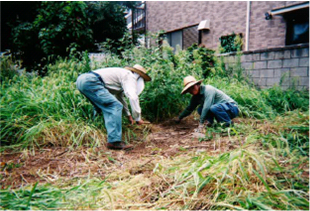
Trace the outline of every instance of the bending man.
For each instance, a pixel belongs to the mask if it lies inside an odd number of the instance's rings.
[[[149,81],[152,79],[146,74],[146,70],[140,65],[135,65],[132,67],[124,67],[126,68],[112,67],[99,69],[83,74],[78,77],[76,82],[78,90],[90,100],[94,107],[94,111],[100,113],[102,112],[105,122],[105,126],[107,130],[108,139],[107,148],[119,150],[132,148],[132,145],[126,145],[122,140],[122,110],[124,109],[125,113],[132,125],[136,121],[137,124],[142,124],[144,123],[141,117],[141,110],[139,100],[139,94],[144,90],[144,81]],[[132,116],[130,112],[127,104],[125,100],[125,96],[128,98],[131,106]]]

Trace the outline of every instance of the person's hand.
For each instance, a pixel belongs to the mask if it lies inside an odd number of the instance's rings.
[[[145,124],[144,123],[144,122],[141,118],[141,120],[135,122],[138,124],[139,125]]]
[[[135,122],[132,117],[131,115],[127,117],[129,118],[128,119],[131,125],[133,125]]]

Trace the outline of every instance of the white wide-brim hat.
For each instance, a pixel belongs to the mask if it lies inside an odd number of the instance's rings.
[[[127,69],[131,71],[135,72],[141,76],[145,81],[151,81],[151,77],[148,75],[147,75],[146,71],[141,65],[137,64],[132,67],[130,67],[126,66],[125,69]]]
[[[199,84],[204,80],[202,79],[197,81],[193,76],[188,76],[186,77],[185,77],[183,81],[184,83],[184,87],[181,93],[181,94],[185,94],[188,90],[190,88],[195,85],[199,83]]]

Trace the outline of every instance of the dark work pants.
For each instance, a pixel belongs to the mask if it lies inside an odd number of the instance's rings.
[[[225,126],[229,126],[231,124],[231,120],[239,115],[239,110],[236,104],[234,103],[222,103],[218,104],[215,104],[211,106],[207,114],[206,119],[209,123],[213,124],[215,119],[220,123],[225,123]],[[203,107],[201,105],[197,110],[199,114],[200,115],[201,115]]]

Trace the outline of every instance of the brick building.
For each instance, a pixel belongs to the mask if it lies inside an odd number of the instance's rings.
[[[183,50],[195,43],[203,44],[208,48],[217,49],[220,44],[220,38],[234,35],[235,34],[241,35],[243,42],[242,49],[244,54],[242,58],[243,66],[253,78],[254,82],[261,87],[269,87],[280,81],[280,77],[285,73],[289,78],[299,76],[298,87],[309,87],[309,1],[299,1],[196,1],[145,1],[146,30],[153,33],[164,30],[166,39],[173,48],[179,45]],[[287,84],[281,84],[285,87],[290,86],[292,80],[288,80]],[[231,53],[226,57],[233,57],[235,53]],[[227,58],[227,62],[232,60]]]

